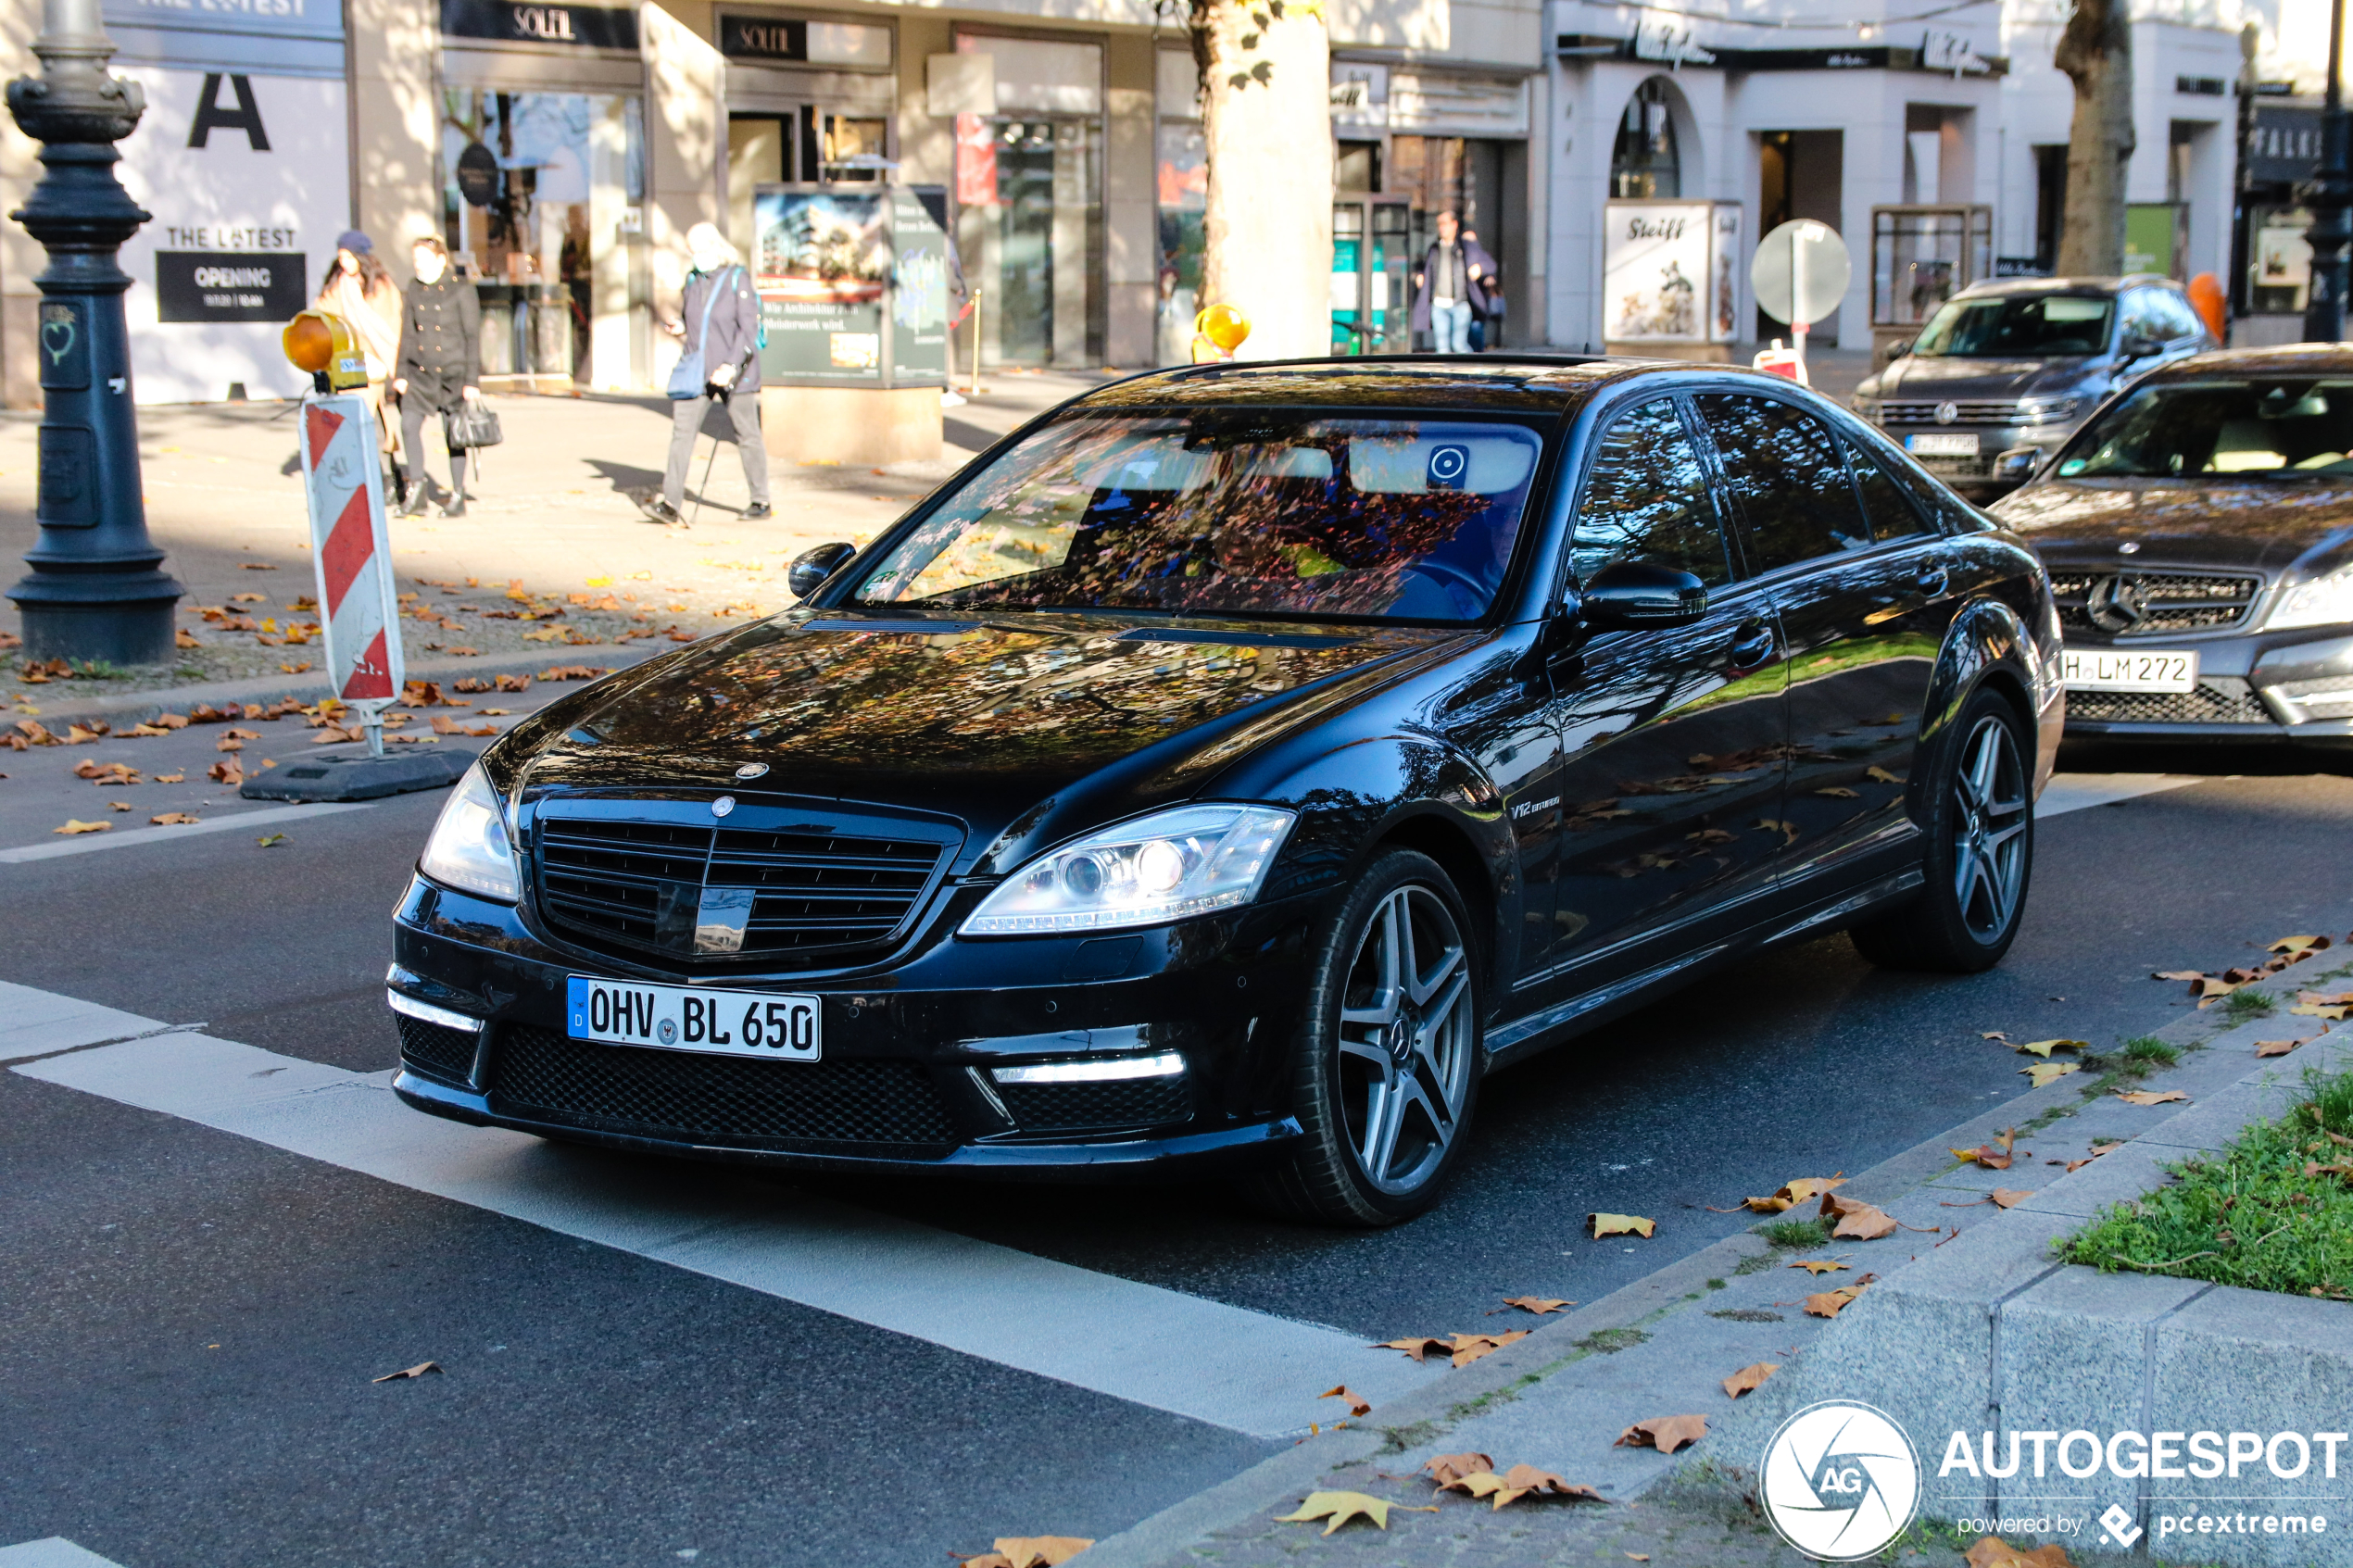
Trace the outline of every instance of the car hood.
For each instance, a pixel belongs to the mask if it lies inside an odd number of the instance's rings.
[[[1462,631],[1086,614],[874,615],[796,611],[696,646],[560,703],[513,734],[514,751],[503,759],[523,791],[718,789],[909,808],[961,819],[970,831],[966,860],[1018,822],[1025,841],[1047,825],[1106,820],[1195,795],[1240,757],[1367,694],[1466,639]],[[757,782],[736,783],[738,767],[766,764]]]
[[[1893,363],[1876,378],[1877,387],[1857,390],[1863,395],[1888,397],[1991,400],[2046,394],[2062,395],[2074,391],[2083,381],[2093,363],[2080,358],[2000,360],[1996,359],[1907,356]]]
[[[2162,563],[2277,571],[2300,563],[2309,568],[2332,566],[2353,542],[2353,483],[2322,482],[2227,482],[2160,479],[2048,480],[2030,484],[1994,503],[1992,513],[2049,561],[2153,567]],[[2130,557],[2119,553],[2126,542],[2141,546]]]

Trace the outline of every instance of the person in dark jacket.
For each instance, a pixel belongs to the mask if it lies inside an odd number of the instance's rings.
[[[1458,354],[1470,352],[1469,332],[1474,316],[1486,317],[1495,309],[1500,298],[1493,290],[1495,260],[1473,237],[1460,232],[1457,214],[1451,209],[1440,212],[1436,220],[1437,237],[1416,273],[1412,325],[1416,331],[1430,332],[1434,353]]]
[[[682,356],[701,355],[702,384],[698,395],[683,395],[673,386],[673,426],[661,496],[641,503],[649,516],[672,529],[688,526],[679,512],[688,468],[710,406],[715,398],[727,408],[751,499],[742,516],[749,521],[771,518],[768,464],[760,423],[759,298],[747,269],[735,261],[733,249],[712,224],[694,224],[687,236],[693,269],[686,283],[679,320],[667,328],[681,338]]]
[[[411,252],[414,276],[403,294],[399,345],[392,388],[400,405],[404,448],[409,459],[413,487],[401,516],[423,514],[433,483],[425,471],[422,425],[429,413],[448,414],[482,398],[479,384],[481,307],[472,284],[454,276],[444,242],[429,235],[414,242]],[[459,447],[449,451],[451,490],[442,508],[445,518],[464,516],[466,452]]]

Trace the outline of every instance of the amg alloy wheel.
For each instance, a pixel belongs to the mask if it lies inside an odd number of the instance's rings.
[[[1483,999],[1479,958],[1460,897],[1440,866],[1420,854],[1399,850],[1379,857],[1321,934],[1315,989],[1296,1047],[1296,1110],[1307,1135],[1300,1151],[1266,1179],[1262,1192],[1288,1212],[1338,1223],[1369,1227],[1396,1223],[1427,1210],[1457,1155],[1470,1118],[1481,1066]]]
[[[1862,956],[1883,967],[1972,973],[1997,963],[2016,936],[2031,877],[2032,847],[2032,770],[2022,720],[2000,693],[1980,690],[1969,703],[1940,750],[1929,796],[1931,815],[1923,863],[1926,884],[1916,897],[1899,908],[1854,926],[1851,935]]]

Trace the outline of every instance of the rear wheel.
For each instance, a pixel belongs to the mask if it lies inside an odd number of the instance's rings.
[[[1881,967],[1950,972],[1978,972],[1998,962],[2013,941],[2021,918],[2031,876],[2032,847],[2032,763],[2025,728],[2015,709],[1996,692],[1981,689],[1967,706],[1952,733],[1956,743],[1943,748],[1929,792],[1931,811],[1923,889],[1905,905],[1852,927],[1853,941],[1864,957]]]
[[[1306,1135],[1285,1162],[1260,1179],[1256,1194],[1268,1205],[1296,1217],[1356,1227],[1377,1227],[1409,1219],[1431,1207],[1460,1150],[1476,1098],[1482,1053],[1483,986],[1466,910],[1451,881],[1436,862],[1414,851],[1395,849],[1374,860],[1321,933],[1309,1007],[1293,1047],[1294,1108]]]

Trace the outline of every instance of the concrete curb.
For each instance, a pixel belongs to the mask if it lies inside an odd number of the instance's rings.
[[[2255,1433],[2346,1431],[2353,1421],[2353,1305],[2134,1273],[2110,1273],[2055,1259],[2051,1248],[2101,1210],[2167,1184],[2169,1165],[2226,1145],[2249,1124],[2276,1119],[2297,1100],[2304,1070],[2353,1068],[2353,1046],[2324,1039],[2241,1073],[2254,1037],[2283,1032],[2278,1019],[2228,1029],[2197,1064],[2213,1082],[2189,1108],[2139,1134],[2126,1148],[2056,1182],[1882,1281],[1838,1318],[1797,1363],[1736,1409],[1717,1430],[1722,1452],[1760,1454],[1775,1427],[1792,1412],[1819,1399],[1854,1399],[1881,1408],[1912,1436],[1923,1465],[1922,1515],[1938,1520],[2007,1521],[2011,1541],[2062,1540],[2072,1554],[2123,1550],[2098,1523],[2111,1504],[2131,1517],[2120,1536],[2142,1550],[2212,1563],[2284,1568],[2353,1561],[2353,1444],[2331,1479],[2315,1444],[2309,1470],[2296,1482],[2277,1481],[2259,1461],[2244,1475],[2122,1478],[2107,1469],[2070,1478],[2054,1465],[2038,1480],[2030,1462],[2007,1478],[1942,1475],[1953,1433],[1965,1434],[1981,1461],[1989,1432],[2002,1465],[2014,1433]],[[2329,1535],[2204,1534],[2160,1519],[2246,1509],[2327,1517]]]
[[[312,703],[333,693],[324,676],[313,671],[301,676],[259,677],[85,696],[78,689],[57,693],[53,701],[41,701],[48,687],[23,688],[40,713],[27,716],[0,707],[0,728],[21,717],[32,717],[54,731],[68,722],[95,719],[145,721],[165,711],[182,711],[195,703],[269,702],[289,695]],[[618,671],[673,649],[672,646],[602,645],[586,647],[558,646],[543,651],[468,658],[441,658],[409,661],[405,668],[408,679],[446,682],[469,675],[488,676],[503,673],[529,673],[565,663],[596,663]],[[89,683],[101,690],[113,683]]]
[[[2063,1268],[2045,1255],[2050,1239],[2080,1226],[2073,1212],[2129,1172],[2162,1180],[2153,1156],[2171,1160],[2197,1147],[2217,1147],[2261,1110],[2226,1098],[2243,1077],[2299,1077],[2314,1047],[2298,1050],[2287,1073],[2276,1062],[2247,1075],[2229,1043],[2281,1030],[2273,1020],[2236,1027],[2209,1012],[2183,1017],[2156,1033],[2189,1054],[2161,1075],[2164,1086],[2183,1086],[2199,1103],[2140,1135],[2136,1143],[2166,1134],[2200,1142],[2136,1151],[2131,1145],[2035,1195],[2041,1204],[1991,1216],[1883,1281],[1832,1323],[1790,1368],[1714,1421],[1708,1439],[1609,1494],[1624,1503],[1679,1473],[1694,1455],[1739,1482],[1785,1415],[1818,1398],[1859,1398],[1891,1411],[1915,1433],[1929,1430],[1896,1411],[1884,1368],[1899,1368],[1904,1387],[1948,1392],[1941,1411],[1968,1430],[1985,1417],[1983,1368],[1993,1338],[1981,1305],[1972,1338],[1967,1311],[1945,1311],[1945,1335],[1928,1340],[1907,1323],[1859,1355],[1843,1347],[1891,1313],[1865,1311],[1919,1269],[1986,1280],[1984,1294],[2016,1297]],[[1738,1273],[1742,1262],[1772,1250],[1746,1231],[1721,1239],[1575,1312],[1545,1322],[1525,1339],[1379,1408],[1362,1424],[1327,1431],[1100,1542],[1086,1554],[1091,1568],[1146,1568],[1190,1558],[1207,1537],[1288,1507],[1341,1466],[1419,1449],[1500,1402],[1543,1399],[1538,1386],[1587,1356],[1578,1343],[1603,1329],[1634,1326],[1710,1298],[1706,1284]],[[2084,1101],[2082,1086],[2067,1078],[2020,1096],[1855,1175],[1842,1192],[1884,1206],[1944,1190],[1972,1192],[1950,1150],[1992,1140],[2007,1128],[2111,1103]],[[2056,1294],[2036,1305],[2058,1321],[2070,1308]],[[2001,1274],[1991,1259],[1996,1236],[2012,1272]],[[2353,1347],[2353,1319],[2342,1319],[2347,1344]],[[1832,1392],[1797,1391],[1839,1381]],[[2111,1282],[2093,1270],[2068,1271]],[[2344,1306],[2313,1302],[2341,1315]],[[1932,1476],[1937,1455],[1924,1455]]]

